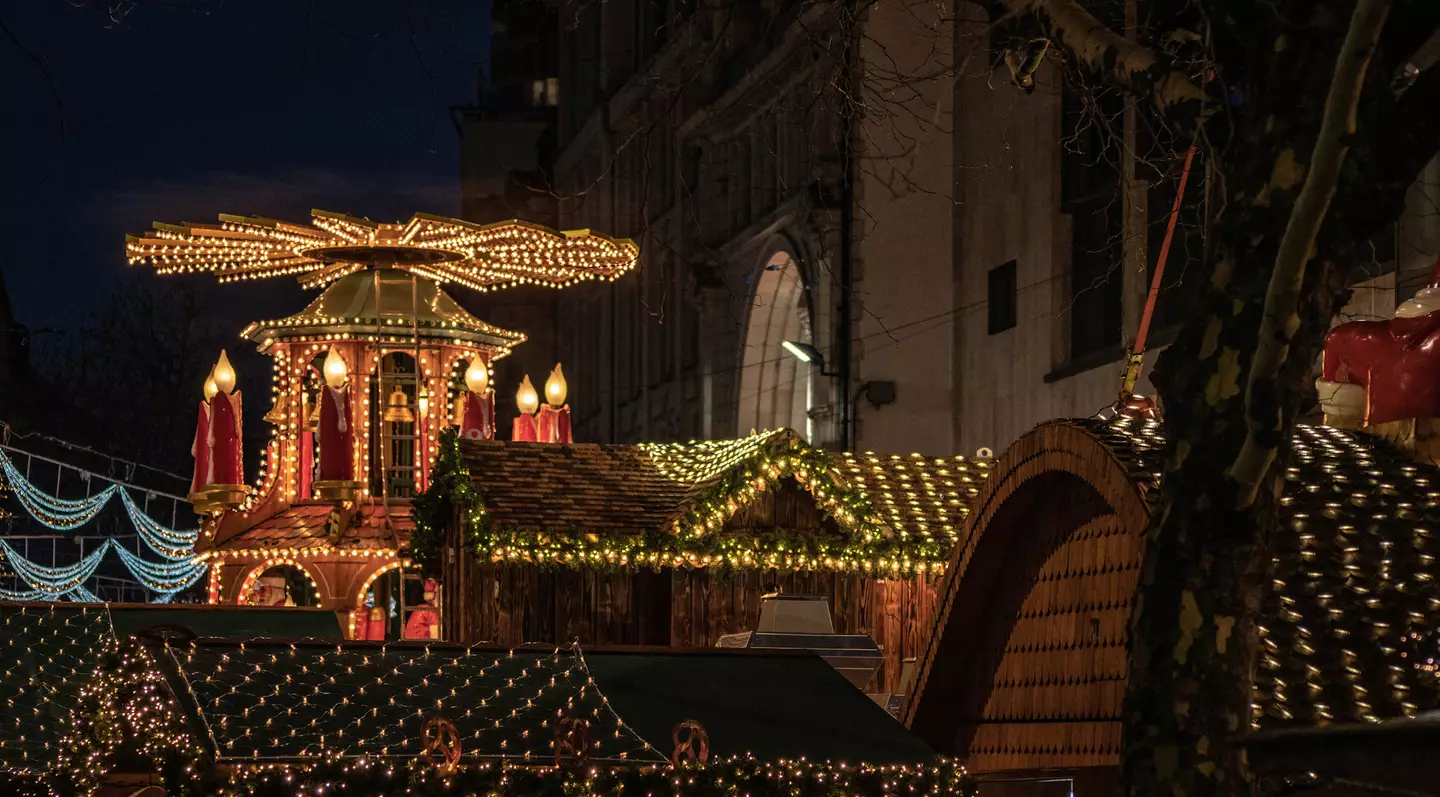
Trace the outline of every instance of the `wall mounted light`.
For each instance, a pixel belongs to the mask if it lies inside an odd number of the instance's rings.
[[[836,378],[839,374],[825,370],[824,358],[822,353],[812,344],[796,341],[786,340],[781,342],[781,346],[803,363],[809,364],[819,369],[822,376]]]

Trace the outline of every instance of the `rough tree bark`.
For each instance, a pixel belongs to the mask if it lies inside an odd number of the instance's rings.
[[[1288,356],[1291,339],[1300,328],[1299,303],[1307,267],[1339,180],[1341,168],[1356,130],[1356,112],[1371,58],[1388,13],[1390,0],[1359,0],[1337,63],[1325,105],[1320,133],[1310,160],[1310,167],[1289,218],[1270,277],[1257,345],[1246,381],[1245,404],[1248,433],[1229,476],[1238,485],[1237,503],[1243,507],[1253,503],[1262,478],[1272,469],[1281,443],[1282,416],[1273,399],[1275,383]]]
[[[1426,39],[1415,28],[1440,26],[1440,4],[1395,0],[1405,24],[1385,26],[1376,69],[1365,76],[1359,117],[1349,159],[1318,180],[1337,182],[1333,200],[1312,245],[1301,250],[1301,280],[1281,280],[1295,293],[1294,311],[1277,320],[1288,344],[1264,369],[1252,413],[1267,420],[1261,442],[1279,450],[1240,484],[1230,474],[1248,434],[1245,391],[1262,327],[1272,273],[1315,150],[1341,46],[1358,3],[1354,0],[1152,2],[1172,27],[1149,31],[1157,38],[1180,27],[1199,33],[1216,76],[1207,98],[1197,99],[1165,59],[1107,31],[1072,0],[1000,0],[1004,11],[1033,18],[1068,57],[1067,65],[1139,94],[1185,135],[1199,127],[1217,176],[1218,213],[1210,231],[1208,282],[1203,300],[1155,370],[1167,432],[1164,476],[1150,530],[1130,641],[1130,671],[1124,708],[1123,790],[1132,795],[1235,795],[1252,793],[1254,786],[1232,738],[1251,727],[1253,677],[1258,647],[1256,623],[1270,583],[1270,538],[1283,471],[1285,440],[1303,403],[1313,394],[1309,372],[1334,314],[1348,293],[1345,276],[1358,251],[1401,212],[1404,192],[1440,142],[1435,122],[1419,110],[1440,81],[1431,69],[1397,102],[1389,90],[1390,72]]]

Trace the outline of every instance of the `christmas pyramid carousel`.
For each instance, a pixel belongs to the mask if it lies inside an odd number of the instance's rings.
[[[153,232],[126,240],[130,263],[151,263],[159,274],[211,273],[224,282],[290,276],[323,294],[295,316],[250,324],[241,334],[273,359],[271,407],[264,419],[273,426],[257,485],[246,484],[242,468],[241,397],[236,373],[223,352],[206,385],[195,428],[192,503],[205,519],[195,552],[210,562],[210,603],[318,606],[349,614],[350,634],[371,639],[406,635],[427,638],[435,633],[434,587],[404,580],[401,554],[412,528],[409,499],[427,488],[441,430],[454,423],[470,440],[495,437],[489,364],[526,339],[523,334],[494,327],[471,315],[444,291],[450,283],[483,292],[524,284],[564,288],[587,280],[614,280],[634,266],[639,251],[633,243],[586,231],[561,232],[515,220],[485,225],[422,214],[392,225],[318,210],[308,225],[222,214],[219,224],[156,224]],[[523,414],[515,423],[515,440],[568,442],[570,421],[558,365],[547,385],[543,409],[527,378],[520,392]]]

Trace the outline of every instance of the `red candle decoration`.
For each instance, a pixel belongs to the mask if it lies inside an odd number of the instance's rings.
[[[241,433],[242,417],[241,397],[239,393],[230,394],[222,390],[216,394],[211,403],[209,438],[211,450],[210,475],[210,485],[243,485]]]
[[[534,417],[523,413],[514,419],[512,427],[512,441],[519,442],[537,442],[537,430]]]
[[[354,477],[354,462],[353,457],[354,431],[348,389],[343,387],[338,389],[327,386],[322,390],[319,399],[321,403],[319,428],[320,448],[319,481],[351,481]]]
[[[239,391],[235,391],[236,375],[228,360],[227,352],[223,350],[210,378],[215,390],[210,402],[208,437],[210,453],[208,486],[243,486],[242,444],[242,398]]]
[[[190,491],[192,495],[199,493],[210,485],[210,459],[211,452],[209,440],[210,405],[208,399],[200,403],[191,452],[194,459],[194,467]],[[207,390],[214,382],[207,379]]]
[[[513,422],[512,431],[512,441],[519,442],[537,442],[538,438],[534,415],[538,406],[538,395],[526,374],[516,396],[516,401],[520,414]]]
[[[570,409],[567,404],[557,411],[557,442],[568,444],[573,442],[571,430],[571,416]]]
[[[325,385],[321,389],[317,400],[320,404],[318,430],[320,443],[319,464],[316,482],[349,482],[354,480],[354,464],[353,453],[355,434],[347,382],[348,368],[344,359],[333,347],[328,353],[322,368]]]
[[[570,429],[570,410],[565,402],[567,395],[567,385],[563,375],[561,364],[557,364],[546,381],[546,406],[541,408],[539,423],[539,438],[540,442],[569,443],[573,442]]]
[[[464,438],[475,440],[494,440],[494,414],[493,392],[487,390],[484,395],[478,395],[474,392],[467,391],[464,397],[463,418],[461,433]]]
[[[482,440],[494,439],[495,431],[493,393],[489,388],[489,375],[486,363],[477,360],[470,363],[465,373],[464,379],[468,390],[461,400],[460,420],[461,434],[465,439]]]
[[[541,407],[535,421],[537,441],[547,443],[557,442],[557,413],[555,409],[547,404]]]

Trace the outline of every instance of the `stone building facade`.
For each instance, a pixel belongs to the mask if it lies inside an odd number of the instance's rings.
[[[1184,143],[1171,140],[1123,97],[1067,86],[1050,57],[1041,65],[1031,92],[1013,86],[1007,61],[987,33],[979,5],[953,0],[896,0],[857,4],[806,1],[570,0],[557,6],[555,155],[548,167],[560,227],[605,229],[637,239],[643,256],[636,273],[616,283],[554,296],[554,358],[566,363],[578,439],[599,442],[733,437],[758,428],[791,427],[818,445],[941,455],[1004,448],[1041,420],[1091,415],[1118,395],[1127,347],[1135,334],[1183,164]],[[1440,249],[1432,190],[1419,185],[1412,213],[1376,246],[1374,262],[1357,266],[1354,315],[1380,315],[1418,288]],[[1204,254],[1206,163],[1193,163],[1151,333],[1152,353],[1173,336]],[[1103,4],[1117,30],[1134,28],[1134,0]],[[825,362],[803,363],[782,342],[813,345]]]

